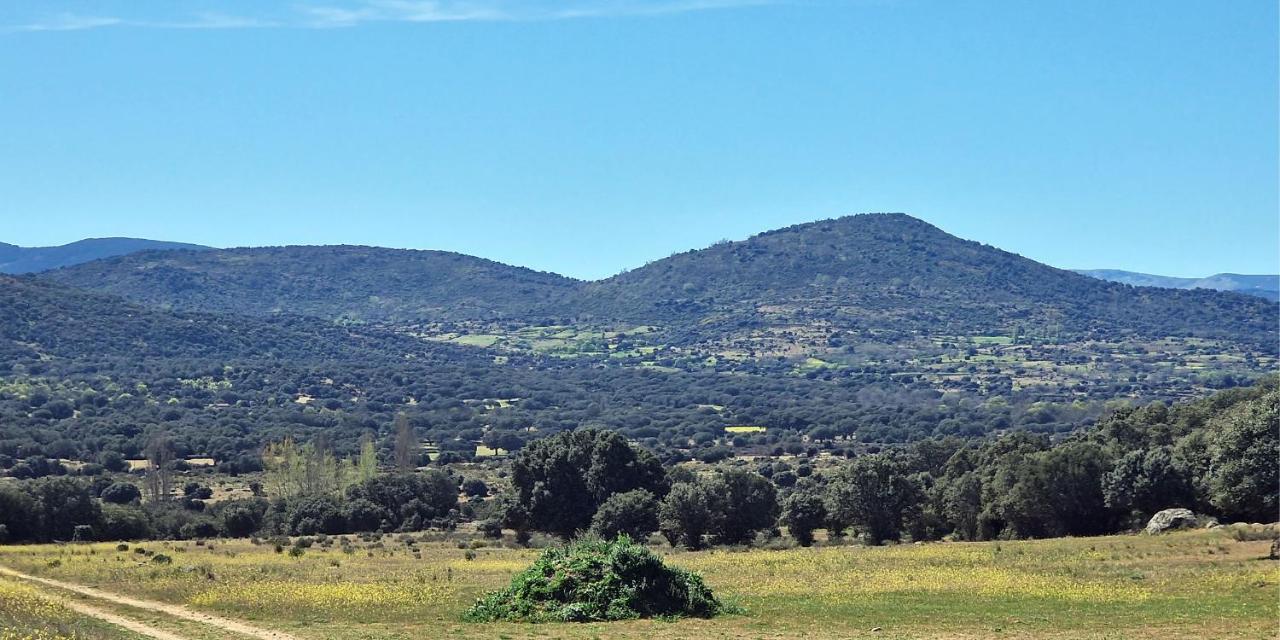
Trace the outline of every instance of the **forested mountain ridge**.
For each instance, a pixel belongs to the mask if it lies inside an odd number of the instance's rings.
[[[1102,340],[1177,337],[1220,339],[1258,347],[1274,345],[1274,330],[1280,318],[1276,305],[1206,290],[1139,289],[1050,267],[995,248],[953,236],[905,214],[864,214],[793,226],[672,256],[600,281],[586,282],[454,253],[341,246],[274,247],[191,252],[147,252],[117,257],[48,272],[42,277],[168,309],[252,314],[292,313],[330,320],[403,324],[462,321],[507,321],[522,324],[616,324],[656,326],[670,345],[759,339],[753,333],[802,327],[827,339],[837,333],[893,344],[910,335],[1019,335],[1043,339]]]
[[[1263,344],[1271,341],[1278,316],[1276,306],[1207,291],[1144,290],[1102,281],[1052,267],[986,245],[954,237],[925,222],[903,214],[866,214],[798,225],[673,256],[586,287],[586,307],[603,315],[623,316],[634,321],[695,327],[697,332],[822,323],[863,332],[912,332],[981,335],[1029,334],[1111,339],[1127,335],[1213,337]]]
[[[972,241],[964,240],[904,214],[865,214],[794,226],[669,257],[601,281],[584,282],[453,253],[342,246],[295,247],[139,253],[42,273],[37,277],[123,297],[153,309],[260,316],[311,316],[327,323],[377,329],[420,340],[486,348],[486,358],[534,358],[546,366],[571,360],[607,367],[667,372],[705,370],[759,376],[802,376],[833,381],[884,376],[941,391],[1026,402],[1083,400],[1097,404],[1118,396],[1182,398],[1252,380],[1275,367],[1280,306],[1261,299],[1216,291],[1159,289],[1111,283],[1052,267]]]
[[[456,253],[340,245],[244,248],[199,252],[144,252],[48,272],[45,277],[81,288],[116,294],[147,305],[168,309],[261,315],[288,313],[312,316],[332,321],[381,322],[518,318],[524,320],[560,313],[566,297],[572,295],[578,283],[572,279]]]
[[[201,250],[209,248],[200,245],[132,238],[115,237],[111,238],[90,238],[59,246],[41,247],[23,247],[0,242],[0,273],[16,274],[37,272],[145,250]]]

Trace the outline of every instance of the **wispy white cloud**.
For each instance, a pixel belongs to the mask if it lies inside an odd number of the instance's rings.
[[[543,21],[638,16],[650,16],[753,7],[789,3],[794,0],[383,0],[320,0],[298,3],[283,11],[260,15],[214,12],[139,18],[134,16],[57,13],[19,24],[0,25],[0,32],[36,32],[73,31],[110,28],[173,29],[242,29],[265,28],[320,29],[347,28],[373,23],[402,23],[530,21]]]
[[[43,21],[4,27],[9,31],[72,31],[117,26],[121,24],[120,18],[92,16],[62,13],[51,16]]]
[[[106,28],[196,29],[227,29],[277,27],[288,26],[284,23],[242,16],[208,13],[195,14],[172,20],[142,20],[111,16],[87,15],[63,13],[42,20],[20,24],[0,26],[0,32],[33,32],[76,31]]]

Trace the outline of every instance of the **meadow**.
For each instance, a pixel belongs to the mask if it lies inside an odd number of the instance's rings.
[[[459,621],[464,610],[482,593],[502,586],[536,557],[537,550],[434,534],[316,539],[306,548],[243,540],[163,543],[16,546],[0,547],[0,565],[29,574],[94,587],[132,597],[182,605],[304,638],[350,640],[425,637],[488,638],[851,638],[1259,638],[1276,636],[1280,567],[1266,558],[1269,542],[1235,534],[1226,528],[1153,537],[1137,535],[1013,542],[943,543],[873,547],[835,545],[801,548],[668,552],[667,562],[700,572],[719,597],[742,608],[743,612],[708,620],[648,621],[590,624],[472,624]],[[0,616],[9,638],[129,638],[133,636],[76,616],[58,602],[69,595],[59,589],[0,578]],[[155,614],[150,621],[188,637],[215,637]],[[116,608],[124,616],[143,613]]]

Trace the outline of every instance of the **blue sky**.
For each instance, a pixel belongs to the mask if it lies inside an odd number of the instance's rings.
[[[1277,138],[1277,6],[1272,0],[1209,1],[709,0],[234,1],[50,0],[0,4],[0,240],[32,247],[92,236],[126,235],[228,246],[339,243],[453,250],[580,277],[602,277],[679,251],[786,225],[864,211],[906,211],[957,234],[1063,267],[1118,268],[1181,276],[1280,270]]]

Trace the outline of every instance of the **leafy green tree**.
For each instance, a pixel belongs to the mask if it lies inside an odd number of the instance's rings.
[[[101,506],[101,521],[97,536],[100,540],[138,540],[150,538],[153,533],[150,520],[145,511],[137,506],[107,503]]]
[[[247,499],[222,504],[219,509],[220,527],[225,534],[232,537],[247,537],[255,533],[261,528],[267,505],[265,500],[257,499]]]
[[[347,522],[350,529],[358,532],[377,531],[385,522],[389,524],[392,519],[390,511],[384,507],[367,499],[358,498],[348,500],[344,507]]]
[[[1210,502],[1229,519],[1269,522],[1277,518],[1277,494],[1280,478],[1280,391],[1271,391],[1260,398],[1242,403],[1209,423],[1211,468],[1208,483]]]
[[[511,479],[516,508],[508,512],[508,519],[515,528],[545,531],[567,539],[579,531],[586,530],[599,507],[610,495],[643,488],[656,496],[665,494],[667,486],[664,471],[658,459],[648,452],[631,445],[618,433],[593,429],[581,429],[562,433],[532,443],[521,450],[512,462]]]
[[[351,501],[365,500],[380,508],[391,526],[398,529],[415,530],[453,518],[458,507],[458,487],[455,479],[442,471],[432,469],[424,472],[387,474],[364,482],[347,489],[347,498]],[[362,521],[368,523],[373,518],[361,516]]]
[[[361,438],[360,443],[360,451],[356,466],[357,471],[356,476],[356,482],[364,482],[376,477],[378,470],[378,458],[373,436],[371,433],[366,432]]]
[[[879,544],[886,540],[900,539],[904,522],[904,514],[920,500],[920,491],[908,478],[905,465],[887,454],[874,454],[857,458],[834,474],[828,485],[828,508],[838,520],[856,525],[864,531],[870,544]]]
[[[98,462],[107,470],[113,472],[123,472],[128,470],[128,463],[122,454],[117,451],[112,450],[108,450],[100,453],[98,457]]]
[[[673,546],[682,545],[688,549],[694,550],[702,548],[704,536],[718,530],[724,514],[724,486],[718,478],[691,482],[682,482],[674,485],[659,506],[659,529]]]
[[[287,525],[287,533],[293,535],[338,534],[348,532],[348,523],[340,504],[331,496],[306,496],[292,500],[285,504],[284,520]]]
[[[975,472],[966,472],[955,478],[944,478],[936,485],[935,490],[940,493],[943,516],[951,526],[954,534],[962,540],[980,540],[980,517],[983,509],[982,494],[982,481]]]
[[[1130,515],[1131,524],[1141,523],[1160,510],[1171,507],[1196,508],[1192,485],[1182,469],[1175,462],[1171,447],[1166,446],[1149,449],[1140,449],[1128,452],[1102,478],[1103,499],[1108,507]]]
[[[38,514],[36,502],[31,492],[27,490],[27,484],[20,485],[5,483],[0,483],[0,525],[6,529],[8,539],[14,541],[23,541],[35,538],[38,531]]]
[[[35,500],[35,511],[37,518],[36,539],[42,541],[69,541],[75,539],[76,527],[81,525],[93,528],[99,525],[101,520],[101,508],[83,483],[71,478],[63,477],[52,477],[33,481],[28,486]]]
[[[781,523],[787,527],[789,533],[802,546],[806,547],[811,546],[814,540],[813,532],[824,525],[827,515],[825,505],[821,495],[815,491],[802,489],[794,492],[783,501]]]
[[[612,494],[602,503],[592,519],[590,531],[601,538],[613,539],[622,533],[634,540],[643,541],[658,528],[658,502],[652,493],[642,488],[626,492]]]
[[[1099,535],[1114,531],[1117,523],[1116,511],[1107,507],[1102,488],[1103,475],[1113,466],[1102,447],[1094,442],[1070,441],[1049,449],[1023,456],[1003,465],[985,489],[994,496],[983,516],[998,518],[1012,537],[1036,538],[1069,535]]]
[[[777,522],[780,510],[776,487],[767,479],[756,473],[734,469],[722,473],[720,481],[724,489],[722,505],[724,509],[715,532],[717,540],[724,544],[741,544],[749,542],[758,531],[773,528]]]

